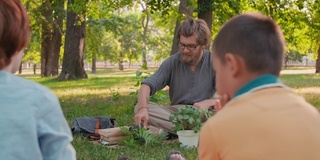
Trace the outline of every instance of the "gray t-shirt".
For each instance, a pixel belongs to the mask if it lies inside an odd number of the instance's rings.
[[[167,84],[169,87],[169,93],[171,105],[184,104],[189,104],[191,105],[197,102],[207,99],[212,98],[216,90],[215,87],[215,73],[212,67],[211,55],[209,51],[205,50],[202,58],[194,72],[191,71],[191,68],[180,60],[180,52],[172,55],[162,63],[157,71],[150,77],[145,80],[141,83],[150,86],[151,90],[150,95],[152,95],[159,90],[163,89]]]

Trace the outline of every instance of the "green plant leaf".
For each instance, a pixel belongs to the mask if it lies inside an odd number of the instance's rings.
[[[147,130],[143,128],[133,129],[135,130],[130,130],[127,128],[123,127],[121,128],[122,132],[126,135],[126,138],[119,143],[126,145],[127,146],[137,146],[146,145],[144,146],[156,145],[160,144],[166,139],[167,135],[164,131],[163,133],[157,135],[153,134],[150,130]]]
[[[186,130],[193,130],[197,133],[200,129],[203,123],[202,120],[202,114],[207,115],[209,115],[209,113],[205,113],[210,111],[205,111],[194,107],[191,105],[187,105],[183,108],[179,108],[176,112],[171,113],[169,119],[174,125],[173,131]]]
[[[141,76],[143,72],[142,72],[138,70],[136,72],[136,77],[140,77]]]
[[[184,117],[184,115],[177,115],[177,121],[179,121],[183,119]]]
[[[189,120],[189,123],[192,124],[195,122],[195,119],[191,117]]]

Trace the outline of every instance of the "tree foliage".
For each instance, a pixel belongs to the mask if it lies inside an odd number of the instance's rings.
[[[86,24],[83,60],[90,62],[93,70],[95,70],[95,62],[98,60],[108,61],[112,63],[118,63],[120,69],[123,62],[145,62],[147,55],[153,55],[153,60],[161,62],[165,58],[177,51],[176,42],[177,44],[176,30],[182,19],[188,16],[204,18],[212,29],[212,37],[214,37],[223,24],[233,16],[237,14],[252,11],[258,11],[270,16],[280,25],[283,30],[287,44],[287,53],[294,52],[301,55],[315,53],[314,59],[319,59],[320,49],[320,2],[315,0],[302,1],[298,0],[293,1],[283,0],[208,0],[166,0],[97,0],[93,1],[83,0],[68,0],[73,3],[67,3],[67,0],[23,0],[31,20],[32,32],[30,43],[25,52],[24,62],[39,64],[44,55],[41,54],[41,43],[46,42],[49,44],[50,40],[45,41],[43,29],[55,33],[61,33],[61,43],[51,42],[56,45],[64,46],[61,52],[65,54],[68,49],[68,42],[62,39],[66,37],[66,11],[75,13],[77,20],[74,25]],[[41,2],[49,3],[51,7],[47,14],[54,19],[49,19],[48,23],[41,23],[46,17],[42,15]],[[65,59],[69,56],[62,55],[56,63],[62,64],[58,62],[71,63],[72,61]],[[51,47],[42,53],[46,53],[58,47]],[[41,65],[46,68],[49,67],[42,61]],[[320,59],[318,67],[320,71]],[[54,28],[59,30],[54,32]],[[60,22],[56,21],[60,18]],[[78,43],[74,41],[70,43]],[[78,68],[83,66],[75,66]]]

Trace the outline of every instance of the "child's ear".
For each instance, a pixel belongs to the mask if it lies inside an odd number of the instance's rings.
[[[228,69],[229,67],[229,72],[230,72],[232,77],[236,77],[242,72],[243,66],[243,61],[240,57],[235,55],[231,53],[226,53],[225,55],[225,59]]]

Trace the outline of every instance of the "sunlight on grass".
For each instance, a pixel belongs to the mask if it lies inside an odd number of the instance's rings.
[[[77,88],[63,89],[58,89],[54,90],[54,93],[60,97],[71,96],[77,96],[94,95],[100,95],[111,96],[114,94],[118,93],[122,95],[126,95],[132,92],[134,92],[138,89],[133,87],[131,88],[112,88],[98,89],[100,88],[92,89],[87,88],[81,89]]]
[[[281,70],[281,74],[313,74],[315,73],[315,69],[313,68],[306,68],[296,67],[298,68],[293,68],[285,69]]]
[[[88,76],[91,77],[135,77],[136,75],[135,71],[139,70],[143,72],[148,72],[152,73],[157,69],[155,68],[149,68],[148,70],[142,69],[127,69],[123,71],[121,71],[117,69],[100,70],[99,70],[94,74],[88,72]]]
[[[320,110],[320,75],[318,74],[283,74],[285,75],[281,75],[281,79],[283,82],[285,84],[292,88],[296,93],[304,97],[306,100],[307,101],[313,105],[319,110]]]
[[[304,88],[300,88],[294,89],[296,92],[302,95],[307,94],[312,94],[319,95],[320,98],[320,87],[302,87]]]
[[[291,74],[287,75],[281,75],[280,78],[283,82],[285,84],[293,88],[309,87],[320,86],[320,75],[318,74]]]
[[[320,111],[320,86],[316,87],[306,87],[298,88],[294,88],[294,91],[298,94],[302,96],[306,99],[306,101],[310,103],[314,106]]]

